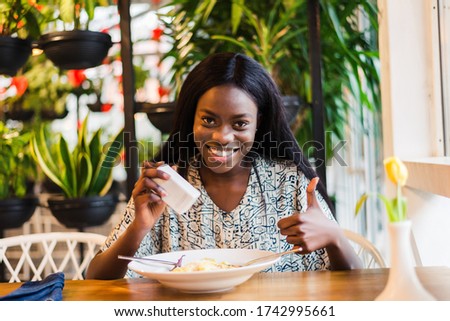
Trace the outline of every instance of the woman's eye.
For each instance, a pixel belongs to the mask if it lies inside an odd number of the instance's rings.
[[[208,125],[214,125],[215,122],[213,118],[209,117],[202,117],[203,124],[204,123]]]
[[[248,125],[248,122],[244,121],[239,121],[235,123],[235,127],[239,129],[243,128]]]

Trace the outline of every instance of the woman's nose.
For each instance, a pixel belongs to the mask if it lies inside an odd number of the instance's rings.
[[[213,133],[212,138],[215,142],[222,144],[220,145],[225,145],[228,143],[233,141],[234,137],[232,128],[228,126],[220,126],[215,129]]]

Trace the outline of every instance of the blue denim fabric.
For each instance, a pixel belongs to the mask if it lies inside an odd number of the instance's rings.
[[[19,288],[8,294],[6,296],[0,297],[0,301],[62,301],[62,290],[64,286],[64,273],[59,272],[49,275],[41,281],[29,281],[22,284]]]

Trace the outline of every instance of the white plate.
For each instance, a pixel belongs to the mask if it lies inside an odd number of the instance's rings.
[[[205,293],[220,292],[228,290],[248,280],[252,275],[269,267],[275,263],[279,258],[248,266],[222,270],[210,271],[182,272],[170,272],[171,266],[156,263],[133,261],[129,263],[128,267],[132,270],[148,278],[155,279],[165,286],[177,289],[183,292],[196,293]],[[269,251],[246,249],[206,249],[202,250],[192,250],[164,253],[146,257],[177,262],[176,261],[184,254],[183,265],[194,261],[198,261],[206,258],[210,258],[220,262],[225,261],[234,265],[241,265],[250,260],[269,255],[274,253]]]

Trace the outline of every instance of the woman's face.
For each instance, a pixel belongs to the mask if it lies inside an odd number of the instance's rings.
[[[226,173],[237,166],[243,165],[242,161],[244,157],[250,150],[253,144],[258,122],[258,112],[257,107],[251,98],[243,91],[231,85],[222,85],[210,89],[201,96],[198,102],[194,120],[193,132],[196,145],[202,156],[204,164],[212,171],[216,173]]]

